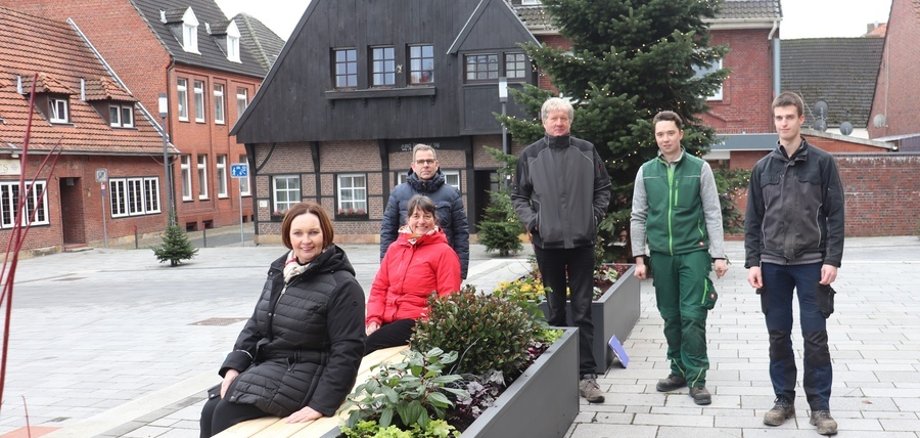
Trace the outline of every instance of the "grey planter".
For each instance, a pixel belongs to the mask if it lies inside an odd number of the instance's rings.
[[[524,437],[545,438],[557,438],[565,435],[579,411],[578,377],[578,349],[577,330],[573,328],[563,328],[565,333],[554,343],[516,380],[496,399],[494,405],[486,409],[462,434],[462,438]],[[340,432],[338,427],[321,436],[321,438],[337,438]]]
[[[597,365],[595,372],[599,374],[605,374],[613,359],[613,354],[607,343],[614,334],[622,343],[626,340],[639,319],[640,313],[640,281],[634,276],[635,266],[631,266],[607,290],[599,299],[591,303],[591,316],[594,327],[594,333],[593,352]],[[574,326],[572,320],[571,303],[566,302],[566,312],[569,326]],[[540,308],[548,318],[549,312],[548,305],[545,301],[540,303]]]

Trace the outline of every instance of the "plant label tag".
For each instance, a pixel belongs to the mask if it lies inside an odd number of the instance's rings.
[[[621,343],[614,334],[610,339],[608,343],[612,350],[614,354],[618,359],[621,364],[622,364],[623,368],[627,368],[630,359],[626,351]]]

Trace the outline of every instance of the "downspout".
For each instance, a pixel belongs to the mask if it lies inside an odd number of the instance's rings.
[[[781,76],[780,38],[774,38],[775,33],[779,30],[779,20],[774,20],[772,28],[767,39],[772,41],[773,55],[773,96],[776,97],[781,93]]]
[[[322,204],[322,179],[320,171],[320,165],[321,161],[320,156],[320,141],[313,141],[311,144],[311,155],[314,171],[315,199],[318,204]]]
[[[390,179],[390,167],[388,151],[385,139],[378,139],[377,143],[379,156],[381,163],[382,179],[382,183],[383,205],[386,206],[392,186],[389,181]]]
[[[167,189],[173,194],[172,199],[172,210],[175,214],[175,224],[181,223],[179,220],[180,214],[178,208],[177,198],[175,188],[175,177],[176,173],[174,167],[174,163],[176,155],[169,156],[169,165],[170,171],[166,183],[168,185]],[[175,59],[170,55],[168,64],[165,70],[165,92],[167,99],[167,108],[172,108],[169,89],[171,84],[171,73],[175,65]],[[166,122],[162,129],[166,130],[167,135],[173,132],[172,127],[172,122],[173,116],[172,111],[167,111],[168,115],[166,118]],[[174,138],[170,136],[169,140],[178,153],[179,149]]]

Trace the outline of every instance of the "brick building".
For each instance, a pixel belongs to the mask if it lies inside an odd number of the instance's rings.
[[[33,226],[22,249],[37,252],[58,251],[67,246],[101,245],[106,241],[131,240],[135,234],[161,232],[166,225],[163,159],[163,142],[159,127],[146,108],[123,84],[75,25],[0,7],[0,95],[0,239],[6,242],[16,219],[17,203],[23,193],[19,186],[20,175],[32,189],[28,195],[27,212]],[[23,153],[28,122],[30,100],[34,100],[28,154]],[[53,169],[41,165],[59,144],[60,156]],[[96,171],[104,171],[108,178],[100,183]],[[176,149],[170,147],[167,153],[174,154]]]
[[[0,0],[0,4],[37,15],[61,20],[70,18],[85,33],[139,101],[158,116],[158,97],[165,92],[168,100],[167,131],[180,153],[170,160],[171,180],[163,187],[172,187],[178,222],[190,230],[235,224],[242,220],[250,220],[253,214],[250,180],[230,178],[230,167],[236,163],[248,163],[247,151],[228,132],[251,101],[277,52],[283,44],[278,37],[251,17],[242,15],[229,20],[213,0],[69,0],[64,2],[48,0]],[[256,44],[253,38],[262,38],[264,42]]]

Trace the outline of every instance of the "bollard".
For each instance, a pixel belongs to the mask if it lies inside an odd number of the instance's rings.
[[[203,247],[207,248],[207,236],[206,231],[207,233],[207,229],[206,227],[202,229],[203,237]]]

